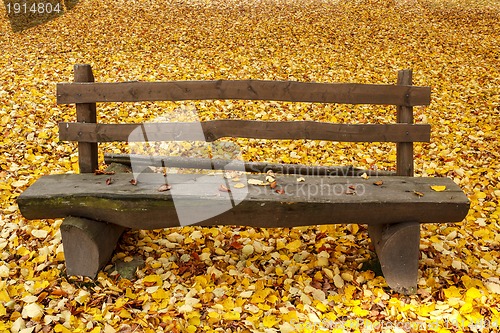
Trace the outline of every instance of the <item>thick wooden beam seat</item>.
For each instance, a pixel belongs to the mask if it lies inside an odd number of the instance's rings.
[[[199,225],[241,225],[257,227],[288,227],[325,224],[357,223],[373,225],[388,224],[411,221],[420,223],[461,221],[467,214],[469,207],[468,199],[458,186],[449,178],[429,178],[388,176],[365,179],[360,177],[318,176],[305,177],[305,182],[297,182],[297,175],[277,175],[277,182],[284,193],[280,194],[268,186],[247,185],[243,188],[234,188],[235,182],[225,182],[223,177],[203,174],[174,174],[164,180],[163,174],[143,174],[136,185],[131,184],[132,174],[103,175],[83,174],[44,175],[19,196],[18,203],[22,214],[29,219],[54,218],[74,216],[107,222],[134,229],[152,229],[172,227],[181,225],[176,211],[194,214],[205,212],[215,205],[220,205],[221,213],[195,223]],[[169,191],[158,192],[158,187],[165,181],[172,187]],[[445,192],[437,192],[431,189],[432,185],[446,186]],[[248,178],[264,180],[264,175],[249,175]],[[219,189],[221,185],[228,187],[231,192],[224,192]],[[105,181],[111,177],[112,181],[108,186]],[[223,209],[226,204],[231,205],[228,210]],[[373,183],[383,182],[379,187]]]

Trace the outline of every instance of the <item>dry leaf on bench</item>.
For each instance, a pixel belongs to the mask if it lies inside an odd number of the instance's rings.
[[[432,184],[431,189],[437,192],[441,192],[445,190],[446,190],[446,186],[442,185],[443,186],[437,185],[433,185]]]
[[[264,182],[262,180],[254,179],[249,179],[247,180],[248,184],[253,185],[262,185]]]
[[[221,184],[219,187],[219,191],[224,192],[231,192],[231,190],[224,185]]]
[[[158,192],[162,192],[167,191],[171,189],[171,186],[168,184],[163,184],[158,188]]]

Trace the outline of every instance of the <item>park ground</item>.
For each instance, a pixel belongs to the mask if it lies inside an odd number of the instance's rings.
[[[13,32],[4,8],[0,9],[0,126],[2,130],[0,153],[0,332],[15,332],[312,332],[330,330],[340,332],[490,332],[500,325],[500,205],[500,167],[498,133],[500,125],[500,3],[496,0],[361,0],[349,1],[327,0],[128,0],[107,1],[82,0],[60,17],[23,31]],[[415,121],[432,125],[431,143],[415,144],[416,176],[451,177],[472,201],[468,218],[457,224],[423,225],[417,294],[408,296],[393,293],[375,271],[360,268],[372,255],[365,226],[328,226],[288,229],[263,229],[218,227],[126,232],[109,265],[95,280],[66,277],[59,225],[61,220],[26,220],[20,215],[15,198],[41,175],[78,171],[75,144],[58,141],[57,122],[76,120],[74,107],[56,104],[55,83],[72,81],[73,64],[91,63],[97,81],[223,79],[262,79],[328,82],[395,83],[398,69],[412,68],[415,84],[432,87],[431,106],[415,108]],[[140,122],[160,116],[184,119],[195,111],[200,119],[231,118],[273,120],[311,119],[336,122],[389,122],[395,120],[395,110],[387,107],[230,102],[145,103],[136,105],[98,104],[99,122]],[[327,165],[349,165],[394,170],[395,147],[391,145],[342,144],[307,141],[266,142],[258,140],[237,141],[246,160]],[[128,279],[118,277],[112,264],[140,258],[146,263]],[[187,154],[192,145],[171,146],[173,153]],[[250,257],[241,252],[246,244],[255,251]],[[118,151],[120,146],[102,145],[106,151]]]

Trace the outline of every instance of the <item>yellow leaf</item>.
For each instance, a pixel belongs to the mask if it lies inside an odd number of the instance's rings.
[[[242,183],[237,183],[232,186],[235,188],[243,188],[246,186]]]
[[[461,298],[460,288],[459,290],[456,286],[452,286],[444,290],[445,297],[448,299],[451,298]]]
[[[482,295],[481,291],[474,287],[467,290],[466,295],[466,301],[470,301],[471,302],[475,299],[479,299]]]
[[[153,291],[152,295],[151,295],[153,299],[158,300],[165,299],[169,298],[169,294],[163,289],[159,289],[154,292]]]
[[[482,199],[486,198],[487,194],[486,196],[486,193],[482,192],[478,192],[477,194],[477,198],[480,199]]]
[[[444,186],[437,185],[433,185],[432,184],[431,189],[437,192],[441,192],[445,190],[446,190],[446,186],[442,185]]]
[[[162,285],[163,282],[161,276],[154,274],[144,277],[143,281],[144,285],[149,286],[154,286],[154,285],[158,286]]]
[[[193,325],[190,325],[186,328],[186,332],[191,333],[195,333],[197,330],[197,326]]]
[[[223,315],[223,319],[226,320],[240,320],[240,313],[235,311],[228,311],[230,312],[225,312]]]
[[[299,239],[293,241],[289,243],[288,243],[286,247],[289,251],[294,252],[299,251],[297,250],[301,247],[302,243]]]
[[[61,324],[57,324],[54,328],[54,332],[59,333],[71,333],[73,332],[62,325]]]
[[[471,303],[466,303],[459,309],[460,314],[464,315],[465,314],[469,314],[473,311],[473,307]]]
[[[278,324],[278,320],[277,320],[276,316],[272,315],[270,315],[263,318],[263,323],[264,327],[268,328],[272,328],[273,327],[277,324]]]
[[[355,306],[353,309],[353,313],[357,315],[359,317],[366,317],[370,312],[367,310],[359,308],[361,307]]]
[[[209,313],[208,311],[208,317],[212,318],[217,319],[220,317],[220,314],[214,311],[210,311]]]
[[[317,307],[315,308],[322,312],[324,312],[328,309],[327,308],[323,303],[319,302],[318,302],[315,307]]]
[[[128,311],[124,309],[122,309],[118,314],[119,317],[122,318],[126,319],[127,318],[132,318],[132,317],[129,311]]]

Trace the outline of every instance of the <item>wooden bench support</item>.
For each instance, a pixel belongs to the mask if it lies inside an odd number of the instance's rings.
[[[117,225],[82,218],[72,217],[66,217],[61,225],[61,232],[64,250],[66,266],[68,275],[74,275],[85,276],[95,278],[100,269],[109,261],[119,239],[125,228]]]
[[[417,289],[418,263],[419,257],[420,229],[420,224],[416,222],[407,222],[398,224],[384,225],[368,225],[369,234],[380,262],[383,274],[389,287],[398,293],[407,294],[414,294]]]

